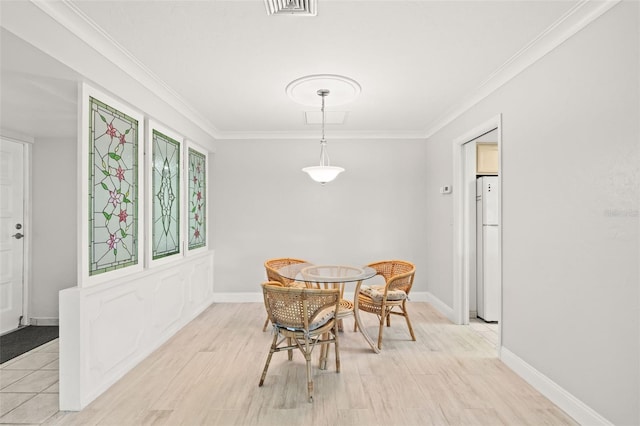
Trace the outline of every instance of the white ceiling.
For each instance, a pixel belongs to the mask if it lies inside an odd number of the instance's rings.
[[[16,37],[4,29],[0,29],[0,128],[36,138],[58,138],[74,136],[76,132],[77,110],[77,83],[79,76],[67,67]]]
[[[153,74],[168,85],[217,129],[219,135],[229,138],[318,131],[319,125],[306,125],[304,112],[314,109],[294,103],[285,93],[286,84],[308,74],[339,74],[355,79],[363,87],[360,96],[353,103],[331,108],[331,96],[327,98],[328,110],[347,111],[346,123],[327,127],[327,134],[376,134],[394,137],[412,137],[425,134],[432,124],[485,81],[524,47],[558,21],[578,1],[375,1],[319,0],[317,17],[267,16],[263,0],[146,1],[73,1],[74,6],[102,28],[112,39],[136,58]],[[70,70],[3,30],[2,35],[2,127],[38,136],[47,131],[36,118],[44,114],[55,123],[56,114],[75,114],[75,80],[80,78]],[[61,99],[65,101],[53,108],[47,104]]]

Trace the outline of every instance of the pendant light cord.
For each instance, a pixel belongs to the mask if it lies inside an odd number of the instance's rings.
[[[323,92],[321,95],[322,101],[321,109],[322,115],[322,139],[324,142],[325,138],[325,101],[326,93]]]
[[[322,121],[322,137],[320,143],[321,143],[320,158],[320,167],[330,166],[330,160],[327,152],[325,134],[325,120],[326,122],[325,113],[325,97],[329,94],[329,90],[325,89],[321,89],[316,93],[321,97],[322,101],[321,105]]]

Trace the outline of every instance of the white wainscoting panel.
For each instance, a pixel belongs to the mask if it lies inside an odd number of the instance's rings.
[[[139,296],[135,288],[118,286],[116,295],[109,292],[101,292],[100,296],[84,299],[90,308],[86,310],[88,326],[90,333],[86,336],[89,348],[90,369],[89,373],[92,381],[98,381],[103,377],[116,370],[128,359],[134,356],[140,349],[141,339],[145,329],[144,313],[141,309],[145,302],[144,297]]]
[[[75,287],[60,291],[60,410],[75,411],[81,410],[190,321],[198,315],[213,302],[213,251],[208,251],[193,257],[183,258],[174,262],[98,285],[84,288]]]
[[[187,289],[185,284],[186,278],[179,274],[172,274],[158,281],[153,291],[154,302],[151,307],[152,326],[161,330],[165,329],[169,329],[180,322],[185,310],[187,297],[186,293]]]
[[[193,266],[190,270],[188,287],[189,285],[189,297],[188,299],[190,303],[197,303],[198,300],[211,297],[213,290],[209,284],[212,282],[212,278],[207,277],[211,268],[208,267],[206,259],[196,259]]]

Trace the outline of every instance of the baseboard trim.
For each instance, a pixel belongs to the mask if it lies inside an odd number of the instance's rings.
[[[254,292],[250,293],[213,293],[213,303],[262,303],[264,299],[261,292]],[[444,310],[448,310],[454,312],[448,306],[441,302],[429,292],[425,291],[415,291],[410,294],[409,300],[416,302],[428,302],[434,305],[438,303],[437,309],[444,314]],[[449,314],[445,314],[449,317]]]
[[[40,318],[36,317],[34,318],[30,318],[30,322],[29,325],[34,326],[59,326],[59,318],[55,318],[43,317]]]
[[[264,300],[262,292],[247,292],[243,293],[213,293],[213,303],[249,303],[264,302]]]
[[[226,292],[213,293],[213,303],[262,303],[264,300],[261,292],[244,292],[242,293]],[[433,305],[435,309],[452,321],[454,317],[453,309],[429,292],[411,292],[410,297],[410,301],[421,302],[427,302]]]
[[[428,292],[416,292],[414,291],[410,293],[409,297],[409,301],[422,302],[429,302],[428,297],[429,299]]]
[[[613,426],[613,424],[590,407],[567,391],[545,375],[523,360],[504,346],[501,346],[500,359],[510,368],[542,394],[550,400],[580,424],[587,425],[600,425]]]
[[[424,292],[426,296],[426,301],[431,304],[434,308],[446,317],[452,322],[455,323],[455,315],[454,310],[436,296],[429,292]]]

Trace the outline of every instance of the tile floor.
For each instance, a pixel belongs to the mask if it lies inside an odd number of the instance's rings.
[[[0,365],[0,424],[24,425],[29,424],[41,424],[58,412],[59,402],[59,355],[58,338]]]
[[[499,326],[497,322],[492,323],[488,323],[479,318],[470,318],[469,325],[475,332],[481,336],[491,344],[497,351],[498,340]]]

